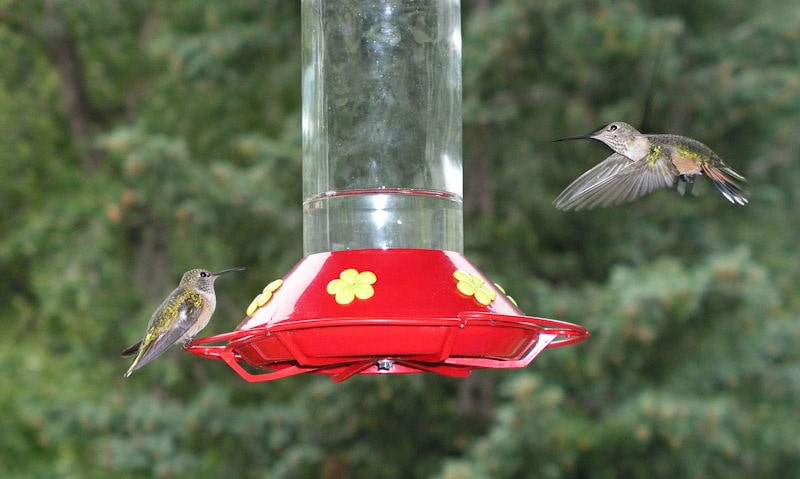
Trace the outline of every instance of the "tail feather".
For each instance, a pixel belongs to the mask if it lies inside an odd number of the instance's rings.
[[[122,351],[120,354],[121,357],[125,358],[136,355],[138,352],[140,348],[142,341],[140,341]]]
[[[726,199],[735,204],[744,205],[748,203],[748,198],[749,192],[746,179],[740,174],[731,168],[725,165],[717,166],[711,166],[703,165],[702,169],[704,173],[713,183]]]
[[[124,378],[128,378],[132,373],[134,371],[140,367],[142,366],[137,366],[138,362],[138,360],[134,360],[134,361],[123,375]]]

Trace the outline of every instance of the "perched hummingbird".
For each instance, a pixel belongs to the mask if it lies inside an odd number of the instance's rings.
[[[687,184],[692,185],[696,176],[705,174],[725,197],[734,204],[745,205],[748,201],[747,181],[744,177],[729,166],[706,145],[696,140],[683,136],[667,134],[642,134],[629,124],[622,122],[614,122],[589,134],[564,138],[554,141],[563,141],[577,139],[594,139],[602,142],[615,151],[609,157],[583,174],[566,188],[554,201],[555,208],[566,210],[578,210],[615,205],[636,199],[660,188],[676,186],[680,194],[684,194]]]
[[[124,376],[128,377],[133,372],[159,356],[171,346],[179,341],[188,342],[207,325],[216,307],[216,299],[214,285],[216,278],[227,273],[244,270],[246,268],[234,268],[215,273],[200,269],[193,269],[184,273],[178,286],[164,301],[152,315],[142,340],[126,349],[121,354],[122,358],[137,355]]]

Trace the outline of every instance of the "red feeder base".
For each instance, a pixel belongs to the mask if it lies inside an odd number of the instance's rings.
[[[185,350],[202,357],[223,360],[247,382],[272,380],[307,372],[329,374],[334,381],[342,381],[356,374],[372,374],[433,372],[450,376],[466,377],[473,368],[519,368],[527,366],[543,349],[576,343],[588,337],[586,329],[567,322],[524,316],[499,286],[488,281],[463,255],[451,251],[415,249],[368,249],[314,254],[305,258],[283,279],[269,284],[250,306],[247,318],[232,332],[194,340]],[[243,363],[269,371],[253,373],[244,368]]]

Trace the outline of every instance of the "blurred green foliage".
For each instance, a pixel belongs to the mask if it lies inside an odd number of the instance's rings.
[[[750,1],[470,0],[463,1],[465,217],[467,256],[506,287],[529,314],[573,321],[589,328],[593,337],[580,345],[549,351],[523,371],[478,371],[465,380],[430,376],[357,377],[339,385],[314,375],[255,385],[242,382],[221,363],[198,360],[176,349],[125,381],[119,351],[140,336],[149,314],[187,268],[249,266],[247,273],[217,286],[220,305],[208,333],[232,330],[252,296],[301,258],[299,1],[176,1],[0,0],[0,302],[0,367],[0,475],[5,478],[208,477],[277,478],[544,478],[791,477],[800,467],[796,422],[800,393],[799,217],[800,155],[800,4],[775,0]],[[731,206],[708,185],[694,198],[663,190],[629,205],[586,213],[562,213],[550,202],[569,181],[605,157],[606,149],[593,143],[551,144],[550,139],[586,132],[612,120],[625,120],[650,132],[674,132],[702,139],[751,180],[753,198],[746,208]]]

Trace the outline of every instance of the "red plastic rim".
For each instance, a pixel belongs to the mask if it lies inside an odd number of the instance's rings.
[[[336,382],[356,374],[389,374],[430,372],[459,377],[466,376],[474,368],[518,368],[526,366],[545,349],[577,343],[589,336],[586,329],[571,323],[523,315],[501,288],[488,280],[459,253],[436,250],[395,249],[391,250],[355,250],[316,254],[305,258],[282,280],[270,283],[254,301],[250,313],[235,331],[195,340],[184,349],[201,357],[222,360],[244,379],[251,382],[272,380],[308,372],[327,374]]]

